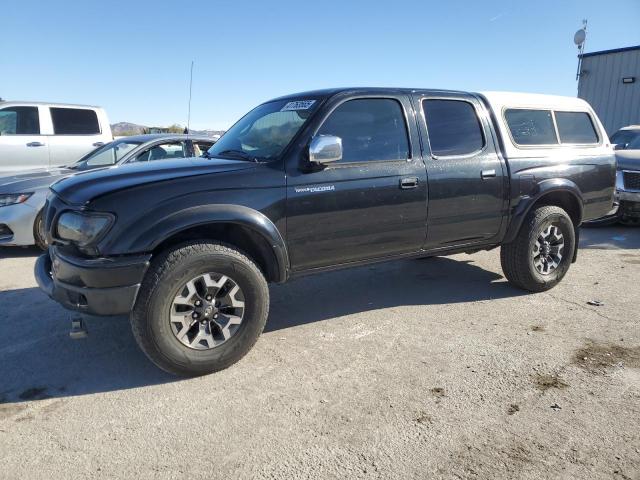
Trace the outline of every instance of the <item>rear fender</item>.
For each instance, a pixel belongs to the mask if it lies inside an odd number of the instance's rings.
[[[579,225],[582,218],[582,214],[584,202],[582,194],[578,186],[570,180],[565,178],[555,178],[541,181],[537,185],[532,195],[527,195],[523,196],[511,215],[510,224],[504,239],[502,243],[510,243],[515,239],[520,230],[525,219],[533,207],[539,204],[545,204],[545,198],[554,193],[560,193],[570,195],[572,200],[578,207],[578,218],[574,220],[575,226]]]

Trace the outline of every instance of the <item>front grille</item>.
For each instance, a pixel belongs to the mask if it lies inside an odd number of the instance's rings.
[[[632,190],[636,190],[640,191],[640,171],[624,171],[623,174],[624,185],[625,189]]]

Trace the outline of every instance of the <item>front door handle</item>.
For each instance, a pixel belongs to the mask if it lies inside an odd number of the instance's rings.
[[[93,146],[96,147],[100,147],[105,145],[105,143],[103,142],[97,142],[93,143]]]
[[[481,171],[481,178],[483,179],[496,177],[496,170],[494,169],[490,169],[492,170],[485,170]]]
[[[25,145],[28,147],[41,147],[45,146],[45,144],[41,142],[37,142],[37,141],[35,142],[30,142]]]
[[[403,189],[410,189],[417,188],[418,186],[419,181],[418,177],[410,177],[406,178],[402,178],[400,181],[400,188]]]

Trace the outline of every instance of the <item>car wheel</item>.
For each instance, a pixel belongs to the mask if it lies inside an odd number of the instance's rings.
[[[177,246],[154,259],[144,279],[131,316],[132,329],[138,344],[152,362],[169,373],[181,376],[194,376],[207,374],[224,369],[240,360],[253,346],[262,332],[268,315],[269,295],[267,284],[263,274],[253,261],[237,250],[228,246],[211,243],[190,243]]]
[[[535,292],[547,291],[560,282],[567,272],[571,264],[575,248],[575,231],[573,223],[567,213],[561,208],[554,206],[543,206],[529,213],[515,240],[501,247],[501,265],[507,279],[513,284],[523,289]]]
[[[47,250],[48,246],[48,243],[46,239],[46,234],[44,228],[43,209],[37,215],[34,222],[33,233],[35,244],[37,247],[43,250]]]

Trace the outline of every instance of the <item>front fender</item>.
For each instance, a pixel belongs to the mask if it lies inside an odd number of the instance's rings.
[[[240,225],[252,230],[263,237],[272,248],[276,258],[279,276],[283,281],[286,277],[289,263],[286,245],[283,238],[275,224],[261,212],[241,205],[216,204],[209,204],[190,207],[157,217],[152,216],[144,218],[128,229],[125,235],[120,235],[117,241],[120,250],[128,252],[150,252],[167,239],[182,231],[195,227],[219,223],[230,223]]]
[[[503,242],[508,243],[512,242],[517,235],[524,221],[532,207],[546,196],[552,193],[566,193],[571,195],[575,199],[579,209],[579,221],[582,217],[584,201],[582,193],[577,185],[571,180],[564,178],[555,178],[539,181],[528,195],[523,195],[513,211],[508,229]]]

